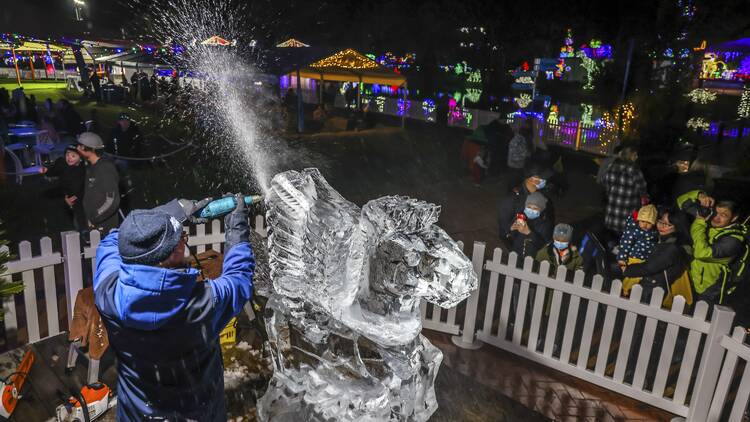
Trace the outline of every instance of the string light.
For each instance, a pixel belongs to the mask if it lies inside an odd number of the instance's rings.
[[[738,109],[738,116],[741,118],[750,118],[750,85],[744,85]]]
[[[405,100],[401,98],[399,98],[397,102],[398,108],[398,116],[402,116],[406,115],[408,111],[411,107],[411,101],[409,100]]]
[[[380,67],[379,64],[352,49],[347,49],[311,64],[309,67],[314,68],[334,68],[357,69],[374,69]]]
[[[293,38],[290,38],[290,39],[281,43],[275,46],[278,48],[299,48],[310,47],[310,46],[304,43]]]
[[[687,120],[686,126],[690,129],[696,130],[699,129],[707,130],[710,129],[710,123],[701,117],[693,117]]]
[[[481,98],[482,90],[477,88],[467,88],[464,96],[466,100],[471,101],[469,102],[475,103],[479,102],[480,98]]]
[[[593,113],[593,106],[589,104],[580,104],[583,109],[583,110],[581,118],[581,123],[585,125],[591,126],[593,123],[592,117]]]
[[[435,117],[433,114],[436,108],[434,101],[430,99],[425,99],[422,103],[423,114],[428,122],[433,122],[435,121]]]
[[[384,109],[384,106],[386,98],[382,96],[377,96],[375,99],[376,106],[379,113],[383,113]]]
[[[586,78],[586,82],[583,87],[584,90],[590,90],[594,88],[593,81],[594,77],[599,71],[599,67],[598,63],[594,60],[588,57],[582,50],[576,53],[577,57],[581,59],[581,66],[587,71]]]
[[[528,107],[532,102],[532,100],[531,95],[526,93],[521,93],[519,97],[515,98],[516,103],[520,106],[518,107],[524,108]]]
[[[693,103],[702,104],[707,104],[716,100],[718,95],[714,92],[704,88],[698,88],[685,95],[690,98]]]
[[[553,104],[550,108],[550,112],[547,118],[547,123],[554,125],[558,125],[558,106]]]

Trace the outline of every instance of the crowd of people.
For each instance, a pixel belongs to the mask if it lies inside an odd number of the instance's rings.
[[[89,120],[84,120],[72,104],[64,99],[54,102],[49,98],[38,104],[34,95],[26,96],[22,88],[18,88],[10,94],[6,89],[0,89],[0,148],[11,141],[10,130],[14,125],[32,126],[37,129],[36,143],[49,145],[49,162],[40,163],[39,172],[54,181],[53,187],[44,192],[59,204],[61,212],[67,213],[70,226],[79,231],[98,229],[106,233],[119,225],[122,184],[125,179],[120,175],[127,170],[127,159],[142,154],[142,137],[136,123],[125,113],[119,114],[105,142],[102,137],[96,109],[92,110]],[[52,151],[60,151],[59,157]]]
[[[695,149],[691,144],[679,143],[671,155],[670,170],[647,182],[640,167],[637,145],[626,144],[618,148],[615,155],[602,161],[597,179],[606,198],[602,231],[581,233],[576,238],[588,243],[587,249],[596,244],[607,259],[597,266],[589,254],[574,245],[573,227],[565,222],[555,225],[553,179],[561,177],[553,168],[550,151],[546,148],[540,148],[533,139],[531,124],[525,123],[493,128],[489,126],[481,129],[486,132],[478,138],[490,138],[492,129],[506,140],[504,151],[500,151],[490,142],[464,154],[478,184],[477,167],[482,174],[493,171],[482,163],[501,160],[508,166],[502,170],[510,180],[512,188],[500,201],[498,217],[499,237],[508,249],[521,257],[530,256],[539,261],[548,261],[553,272],[561,265],[569,269],[600,273],[610,280],[617,278],[623,281],[622,293],[627,296],[635,284],[642,287],[642,300],[649,300],[654,288],[659,287],[665,291],[667,305],[675,295],[683,295],[689,305],[701,300],[706,303],[734,307],[741,321],[745,316],[748,278],[747,263],[750,249],[747,223],[741,219],[739,204],[730,198],[716,198],[711,194],[710,180],[697,162]]]

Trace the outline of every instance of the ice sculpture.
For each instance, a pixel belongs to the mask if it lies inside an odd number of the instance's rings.
[[[477,288],[477,281],[470,262],[450,237],[436,225],[440,210],[439,206],[403,197],[389,196],[368,202],[361,210],[334,190],[316,169],[306,169],[302,172],[290,171],[274,176],[266,197],[270,272],[274,290],[266,305],[266,322],[275,368],[269,388],[258,404],[259,419],[277,421],[426,421],[437,408],[434,383],[443,354],[421,335],[420,298],[444,307],[455,306]]]

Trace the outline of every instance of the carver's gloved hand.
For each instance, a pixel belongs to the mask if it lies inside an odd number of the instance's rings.
[[[235,194],[234,196],[236,204],[236,209],[224,217],[225,233],[225,253],[238,244],[244,242],[249,242],[250,229],[248,221],[248,212],[246,208],[243,195],[239,194]]]
[[[183,225],[186,221],[195,224],[201,224],[207,222],[207,218],[201,218],[194,215],[212,201],[210,197],[199,201],[184,199],[175,199],[154,209],[164,212],[178,220]]]

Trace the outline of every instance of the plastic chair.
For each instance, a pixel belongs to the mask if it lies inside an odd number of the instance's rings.
[[[24,167],[23,164],[16,154],[13,149],[6,145],[5,149],[6,153],[10,156],[15,168],[14,174],[16,178],[17,184],[22,184],[24,177],[41,174],[40,173],[42,166],[36,165],[28,167]]]

